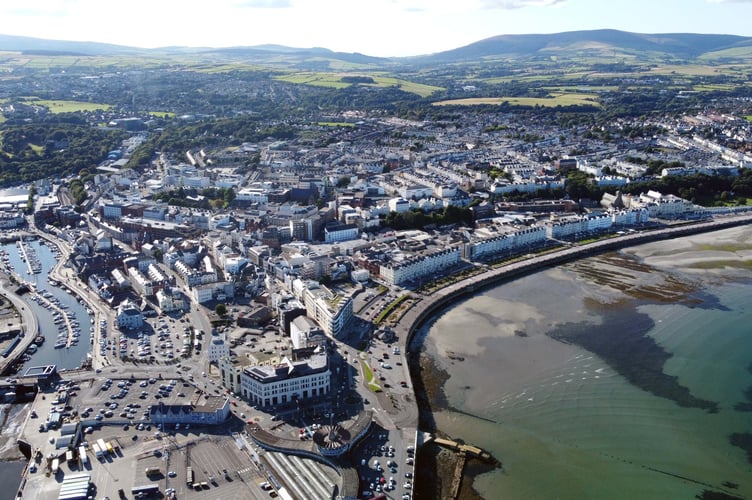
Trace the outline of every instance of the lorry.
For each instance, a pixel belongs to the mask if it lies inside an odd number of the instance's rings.
[[[79,459],[80,460],[82,465],[88,465],[88,456],[85,448],[82,444],[78,449]]]

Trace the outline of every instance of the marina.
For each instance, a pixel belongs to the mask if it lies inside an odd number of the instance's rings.
[[[19,358],[15,371],[20,371],[25,366],[55,364],[61,369],[74,369],[90,361],[93,333],[92,329],[93,321],[91,311],[74,295],[69,292],[66,285],[50,278],[49,274],[61,256],[57,248],[40,240],[32,240],[28,238],[0,245],[0,269],[15,276],[19,284],[25,284],[28,290],[25,298],[38,320],[39,331],[32,344],[37,348],[23,354],[30,359]]]

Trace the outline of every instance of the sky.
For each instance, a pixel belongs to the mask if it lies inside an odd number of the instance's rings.
[[[302,48],[322,47],[337,51],[385,57],[429,54],[460,47],[493,36],[507,34],[544,33],[607,28],[643,33],[667,33],[680,32],[752,35],[752,0],[200,0],[32,0],[0,0],[0,34],[60,40],[92,41],[147,48],[173,46],[222,47],[276,44]]]

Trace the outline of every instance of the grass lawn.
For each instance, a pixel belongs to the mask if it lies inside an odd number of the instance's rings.
[[[377,382],[374,374],[372,370],[368,364],[365,360],[361,360],[360,362],[362,369],[364,378],[367,382],[369,389],[373,392],[380,392],[383,390]]]
[[[49,109],[51,113],[60,113],[86,111],[105,110],[111,109],[111,105],[76,101],[60,100],[35,100],[29,103],[43,106]]]
[[[536,106],[547,107],[582,105],[600,106],[594,94],[574,93],[552,93],[550,97],[543,98],[523,97],[498,97],[457,99],[434,102],[433,105],[439,106],[448,105],[462,105],[466,106],[479,105],[499,105],[505,102],[515,106],[528,106],[532,107]]]

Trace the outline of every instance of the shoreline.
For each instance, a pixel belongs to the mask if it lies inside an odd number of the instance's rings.
[[[442,314],[444,310],[452,307],[457,299],[482,292],[486,288],[502,285],[518,278],[547,268],[616,250],[677,237],[713,232],[746,225],[752,222],[752,216],[736,217],[736,218],[657,230],[609,239],[580,247],[568,248],[511,265],[500,267],[455,283],[428,296],[423,297],[402,315],[395,324],[395,330],[404,336],[409,368],[419,414],[417,428],[422,431],[436,431],[434,412],[450,408],[443,391],[444,384],[450,376],[436,365],[432,359],[428,359],[422,346],[423,340],[416,337],[423,327],[429,328],[429,324]],[[432,445],[420,451],[418,465],[425,480],[415,484],[417,488],[427,498],[443,498],[440,478],[448,470],[442,462],[443,451]],[[471,466],[469,463],[457,498],[464,500],[482,498],[473,487],[474,480],[479,475],[491,471],[484,468]],[[415,341],[414,350],[408,349]],[[502,457],[497,457],[499,463],[503,462]]]

